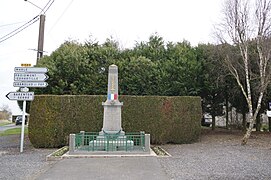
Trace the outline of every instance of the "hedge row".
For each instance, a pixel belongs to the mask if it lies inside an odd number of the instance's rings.
[[[120,96],[120,101],[124,103],[122,107],[122,127],[125,132],[133,132],[144,131],[151,134],[151,143],[157,144],[172,143],[191,143],[197,141],[200,135],[201,105],[200,97],[176,97],[154,96]],[[60,147],[68,144],[68,137],[70,133],[77,133],[82,130],[88,132],[97,132],[101,131],[103,119],[103,109],[102,102],[106,100],[106,96],[74,95],[37,95],[31,105],[30,110],[29,133],[30,140],[34,147]]]

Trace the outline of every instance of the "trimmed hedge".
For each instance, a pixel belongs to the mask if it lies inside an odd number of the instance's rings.
[[[120,101],[124,103],[122,107],[122,127],[125,132],[133,132],[144,131],[151,134],[151,143],[157,144],[172,143],[191,143],[197,141],[200,135],[201,125],[201,101],[200,97],[177,97],[155,96],[120,96]],[[88,132],[97,132],[101,131],[103,119],[103,109],[102,102],[106,101],[106,96],[78,95],[37,95],[31,105],[30,109],[29,134],[29,138],[34,147],[60,147],[68,144],[68,138],[70,133],[77,133],[82,130]]]

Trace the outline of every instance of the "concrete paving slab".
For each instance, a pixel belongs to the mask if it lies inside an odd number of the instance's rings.
[[[82,179],[105,180],[143,180],[147,179],[154,180],[168,180],[170,179],[161,166],[157,158],[158,157],[109,157],[107,158],[80,158],[64,159],[57,162],[49,169],[38,177],[36,178],[39,180],[63,180],[61,179],[69,180]]]

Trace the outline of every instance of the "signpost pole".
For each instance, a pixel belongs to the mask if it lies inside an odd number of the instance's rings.
[[[22,121],[21,136],[20,148],[20,152],[23,152],[23,146],[24,138],[24,134],[25,120],[25,116],[26,106],[26,102],[24,99],[23,104],[23,108]]]

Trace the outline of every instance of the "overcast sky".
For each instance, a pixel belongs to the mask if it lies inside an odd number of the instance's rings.
[[[120,43],[121,47],[126,48],[132,48],[136,42],[147,41],[150,35],[156,33],[166,41],[179,42],[187,39],[194,47],[199,43],[215,42],[212,36],[213,26],[219,19],[222,0],[55,0],[46,13],[44,49],[46,55],[48,55],[62,44],[66,40],[74,39],[83,42],[91,37],[102,43],[107,38],[112,37]],[[13,87],[13,81],[14,67],[18,67],[23,63],[29,63],[35,66],[36,60],[36,52],[32,49],[37,49],[39,22],[38,21],[13,37],[0,43],[0,107],[7,104],[11,109],[13,114],[21,114],[16,101],[10,101],[4,96],[12,91],[16,91],[18,89]],[[0,5],[0,39],[4,36],[35,17],[41,10],[28,2],[24,0],[1,0]],[[49,0],[33,0],[29,1],[42,8],[43,8]]]

